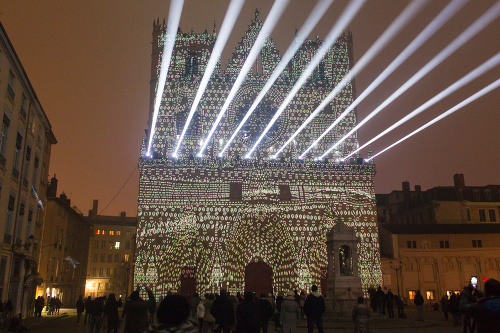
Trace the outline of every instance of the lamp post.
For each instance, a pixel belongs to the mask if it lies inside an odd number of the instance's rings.
[[[126,273],[126,286],[125,301],[126,301],[128,296],[129,280],[129,273],[130,271],[133,267],[133,265],[132,265],[128,262],[122,261],[121,263],[122,269],[124,269]]]
[[[398,295],[399,296],[401,297],[400,293],[399,282],[399,276],[398,271],[400,271],[401,270],[403,265],[402,261],[399,260],[395,263],[394,264],[392,260],[390,263],[391,269],[395,270],[396,272],[397,287]]]

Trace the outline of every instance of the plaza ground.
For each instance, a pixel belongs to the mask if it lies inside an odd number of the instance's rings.
[[[381,317],[376,314],[371,318],[370,327],[372,333],[396,331],[400,333],[414,332],[429,333],[443,332],[444,333],[455,333],[462,332],[462,327],[452,327],[451,315],[449,320],[445,321],[442,313],[433,311],[429,308],[424,312],[425,321],[421,322],[416,321],[416,310],[411,308],[406,310],[408,319],[389,319],[387,316]],[[76,325],[76,309],[66,308],[60,310],[60,315],[47,316],[45,310],[42,314],[42,318],[28,318],[24,320],[24,324],[34,333],[63,333],[65,332],[78,333],[88,332],[88,326],[83,325]],[[337,321],[325,320],[325,332],[337,332],[341,333],[348,332],[353,332],[353,325],[352,321]],[[301,318],[298,322],[298,333],[307,332],[306,321]],[[274,333],[274,326],[271,322],[269,328],[269,333]],[[121,333],[122,329],[118,330]],[[105,330],[100,331],[105,333]]]

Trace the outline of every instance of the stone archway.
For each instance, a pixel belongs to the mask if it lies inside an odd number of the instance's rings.
[[[258,297],[260,293],[264,293],[268,294],[273,292],[273,275],[272,268],[263,261],[259,261],[257,262],[250,262],[245,268],[245,292],[255,292]]]

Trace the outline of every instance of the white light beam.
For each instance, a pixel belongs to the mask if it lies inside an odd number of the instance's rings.
[[[470,82],[483,74],[499,64],[500,64],[500,53],[497,54],[475,69],[438,94],[391,126],[364,144],[348,155],[343,158],[345,160],[381,137],[390,132],[427,109],[449,95]]]
[[[232,0],[228,8],[223,22],[215,43],[209,60],[195,97],[190,111],[183,129],[177,143],[177,145],[172,155],[175,159],[183,139],[200,101],[203,94],[220,57],[227,41],[244,4],[246,0]]]
[[[280,115],[285,109],[313,71],[317,66],[341,33],[364,4],[367,0],[352,0],[342,14],[338,21],[330,31],[327,37],[309,64],[303,72],[291,90],[278,109],[273,117],[249,152],[247,154],[244,158],[250,158],[253,152]]]
[[[253,46],[252,47],[232,88],[210,131],[207,136],[203,141],[203,143],[197,155],[198,157],[202,157],[205,149],[233,99],[246,77],[246,76],[251,69],[269,35],[272,31],[290,0],[275,0],[267,18],[260,31]]]
[[[353,133],[367,122],[398,97],[422,78],[454,52],[478,33],[500,15],[500,1],[494,5],[484,14],[479,18],[437,55],[422,68],[395,92],[344,136],[321,156],[319,159],[323,159],[329,153],[349,137]]]
[[[424,43],[438,30],[466,3],[470,0],[454,0],[447,5],[432,21],[391,63],[356,99],[349,107],[342,112],[339,116],[299,157],[299,159],[303,159],[308,152],[313,148],[343,119],[360,103],[406,60]]]
[[[382,150],[368,159],[366,159],[367,162],[395,146],[421,131],[437,122],[442,119],[448,116],[465,106],[486,94],[499,87],[500,87],[500,78],[476,93],[455,106],[444,113],[425,124],[401,139]]]
[[[184,2],[184,0],[171,0],[166,34],[165,39],[162,59],[160,72],[156,94],[153,116],[147,150],[146,151],[146,156],[151,157],[151,148],[160,106],[171,58],[175,42],[177,32],[182,11]]]
[[[401,31],[424,6],[429,0],[413,0],[384,32],[352,68],[335,87],[330,93],[299,127],[291,136],[276,152],[272,158],[275,159],[315,117],[319,114],[358,73],[392,40],[395,35]]]
[[[321,0],[316,5],[305,22],[303,26],[298,33],[296,37],[280,61],[262,89],[254,101],[242,120],[224,147],[219,153],[219,157],[222,157],[240,130],[275,82],[286,67],[297,51],[324,14],[325,14],[327,10],[334,0]]]

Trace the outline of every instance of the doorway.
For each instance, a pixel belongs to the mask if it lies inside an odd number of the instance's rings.
[[[273,275],[272,268],[263,261],[257,262],[252,262],[247,265],[245,269],[245,292],[255,292],[257,296],[260,296],[260,293],[264,293],[268,294],[273,292]]]

